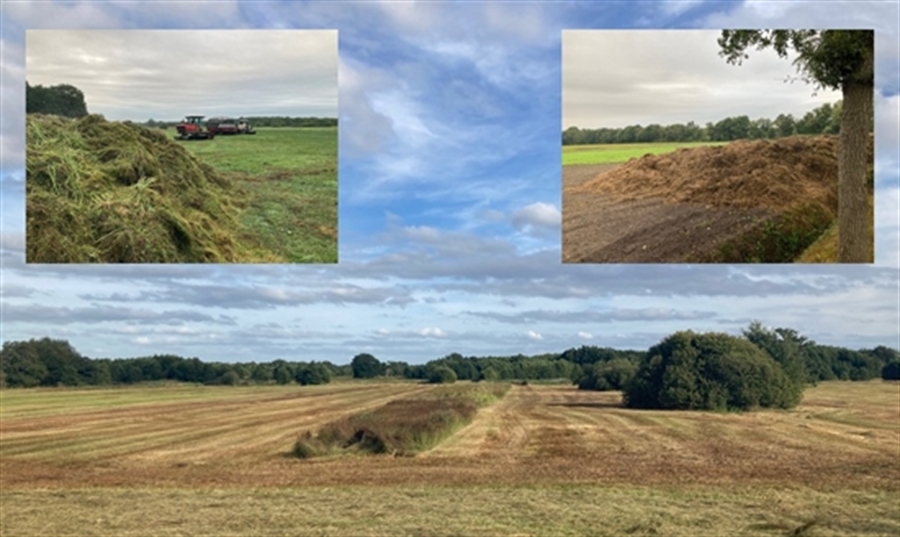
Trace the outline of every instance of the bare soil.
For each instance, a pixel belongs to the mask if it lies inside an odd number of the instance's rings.
[[[657,263],[678,262],[688,256],[702,257],[707,252],[714,251],[719,244],[736,237],[758,223],[771,217],[775,212],[765,209],[715,208],[695,203],[667,203],[661,198],[656,197],[634,200],[623,200],[609,194],[580,190],[576,188],[619,165],[581,165],[563,167],[563,208],[562,243],[563,263]]]
[[[714,258],[718,247],[777,215],[803,204],[814,203],[837,216],[837,140],[834,136],[794,137],[774,140],[738,141],[722,146],[681,149],[667,154],[643,156],[618,165],[567,166],[563,168],[563,261],[568,263],[651,262],[682,262],[688,259]]]

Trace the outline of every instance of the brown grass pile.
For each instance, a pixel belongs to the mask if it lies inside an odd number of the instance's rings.
[[[416,397],[394,400],[372,411],[354,414],[328,423],[315,434],[310,431],[303,433],[295,443],[292,454],[300,459],[331,453],[355,452],[409,456],[432,448],[475,417],[478,408],[490,404],[505,395],[509,388],[509,384],[486,384],[444,387]]]
[[[800,201],[816,201],[836,213],[837,206],[838,156],[838,139],[834,136],[795,136],[772,140],[739,140],[723,146],[681,149],[663,155],[645,155],[601,174],[575,190],[603,194],[623,199],[659,198],[673,203],[695,203],[718,207],[752,208],[763,207],[780,211]]]
[[[28,115],[26,125],[27,210],[26,215],[26,261],[34,263],[81,263],[226,262],[265,260],[263,256],[235,240],[239,233],[232,185],[229,181],[160,132],[128,123],[110,122],[95,114],[73,120],[52,116]]]

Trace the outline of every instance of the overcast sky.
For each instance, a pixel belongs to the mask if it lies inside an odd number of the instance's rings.
[[[186,115],[337,117],[337,30],[280,30],[28,30],[26,44],[26,73],[29,84],[49,86],[69,83],[83,91],[89,112],[102,114],[109,120],[177,120]]]
[[[454,352],[470,355],[559,352],[582,344],[645,349],[679,328],[739,334],[754,318],[769,326],[791,327],[817,342],[855,347],[900,346],[898,230],[900,98],[898,4],[894,2],[648,2],[425,2],[130,2],[3,2],[0,6],[2,69],[0,144],[0,310],[3,341],[47,336],[68,339],[80,352],[93,358],[171,353],[211,360],[329,360],[347,364],[357,352],[370,352],[380,359],[421,363]],[[562,122],[563,30],[691,28],[825,28],[838,27],[876,28],[876,262],[873,266],[565,265],[560,264],[560,126]],[[26,29],[134,30],[142,28],[181,28],[179,35],[202,35],[201,28],[330,30],[339,32],[339,264],[251,266],[107,266],[25,265],[24,94],[26,75]],[[702,61],[680,44],[677,57],[661,67],[653,53],[646,61],[629,60],[633,80],[646,86],[695,83],[706,91],[719,87],[700,77],[715,68],[734,78],[771,63],[770,79],[794,73],[789,61],[754,53],[744,67],[728,66],[712,46]],[[267,104],[305,96],[301,74],[326,53],[291,62],[306,46],[246,58],[222,30],[208,60],[247,76],[249,67],[276,74],[273,65],[297,65],[294,84],[267,78],[258,98]],[[182,90],[157,101],[172,111],[137,111],[138,118],[210,114],[199,101],[181,101]],[[175,41],[150,38],[147,63],[125,61],[124,72],[153,83],[161,44]],[[772,79],[774,90],[741,97],[726,113],[756,115],[754,107],[792,88]],[[99,94],[85,86],[89,109],[112,103],[107,115],[131,101],[111,86]],[[661,109],[641,118],[633,106],[623,101],[624,123],[666,122]],[[172,46],[161,65],[188,64],[189,50]],[[29,41],[28,77],[31,84],[57,81],[35,78]],[[124,70],[114,69],[95,79],[115,81]],[[680,102],[692,115],[674,120],[705,120],[693,115],[697,105]],[[598,57],[598,72],[619,63]],[[55,69],[84,72],[63,60]],[[812,88],[799,88],[796,100],[808,99]],[[209,90],[216,99],[242,94]]]
[[[752,119],[763,118],[775,119],[781,113],[791,113],[796,118],[825,103],[833,103],[841,98],[840,91],[820,90],[798,79],[793,53],[787,58],[781,58],[771,49],[747,51],[751,57],[740,66],[730,65],[720,55],[717,40],[721,32],[716,30],[564,30],[562,41],[563,83],[563,129],[573,126],[584,128],[619,128],[632,125],[687,123],[692,120],[699,125],[745,114]]]

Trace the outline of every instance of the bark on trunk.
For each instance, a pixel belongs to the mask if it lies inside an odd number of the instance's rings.
[[[870,230],[873,224],[867,185],[869,127],[873,116],[873,84],[846,82],[843,87],[843,105],[840,136],[839,151],[838,262],[843,263],[874,263],[874,241]]]

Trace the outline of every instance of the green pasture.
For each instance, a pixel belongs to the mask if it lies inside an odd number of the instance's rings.
[[[336,127],[324,128],[258,128],[255,135],[220,135],[211,140],[195,140],[178,142],[192,153],[232,179],[246,194],[242,208],[241,221],[251,237],[287,261],[297,263],[337,263],[337,155],[338,131]],[[170,131],[169,136],[174,137],[176,132]]]
[[[563,146],[562,157],[562,165],[597,164],[613,164],[625,162],[633,158],[638,158],[647,154],[662,154],[672,152],[682,148],[689,148],[707,146],[724,145],[729,142],[672,142],[670,143],[649,143],[573,145]]]

